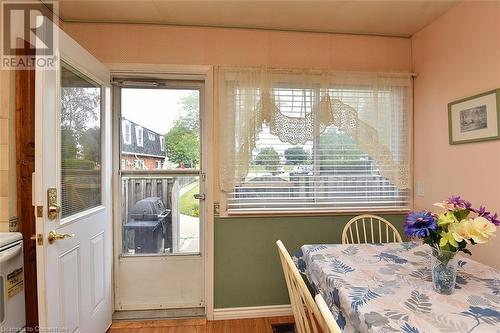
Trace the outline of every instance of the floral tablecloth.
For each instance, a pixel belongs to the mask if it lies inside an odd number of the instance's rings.
[[[458,271],[455,292],[451,295],[441,295],[435,292],[432,287],[430,265],[430,246],[419,243],[408,242],[403,243],[347,245],[332,244],[322,245],[304,245],[294,256],[294,261],[301,272],[306,275],[312,287],[324,297],[339,325],[346,332],[404,332],[408,333],[459,332],[500,332],[500,271],[476,262],[466,255],[459,254]]]

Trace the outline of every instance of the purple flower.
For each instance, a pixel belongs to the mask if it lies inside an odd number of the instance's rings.
[[[462,197],[458,196],[455,196],[453,195],[446,200],[447,203],[452,205],[456,208],[467,209],[471,209],[471,203],[460,198]]]
[[[478,216],[484,217],[485,218],[490,221],[497,226],[500,225],[500,221],[497,213],[491,214],[493,213],[488,212],[484,206],[480,206],[480,208],[476,210],[476,209],[471,208],[470,210],[478,214]]]
[[[492,222],[494,225],[498,226],[500,225],[500,221],[497,213],[493,214],[489,214],[488,216],[485,216],[485,218]]]
[[[421,238],[429,236],[431,232],[437,230],[437,221],[431,212],[427,211],[420,211],[416,212],[410,212],[406,218],[406,222],[404,226],[404,230],[406,234],[410,237],[416,237]]]
[[[472,209],[471,210],[476,213],[480,216],[482,217],[486,217],[489,216],[490,212],[486,211],[486,208],[484,206],[480,206],[480,208],[478,210]]]

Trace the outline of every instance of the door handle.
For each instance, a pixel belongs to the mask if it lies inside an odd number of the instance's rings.
[[[58,233],[57,231],[53,230],[48,233],[48,240],[49,244],[53,244],[56,240],[62,240],[66,238],[70,238],[75,236],[75,234],[71,233]]]
[[[205,194],[194,194],[193,197],[198,200],[205,200]]]

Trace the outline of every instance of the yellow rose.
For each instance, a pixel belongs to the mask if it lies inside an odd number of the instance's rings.
[[[486,243],[491,236],[493,236],[496,230],[496,226],[484,217],[477,217],[470,221],[469,232],[474,242],[479,243]]]
[[[448,229],[451,233],[454,239],[458,242],[460,242],[464,240],[468,243],[470,244],[470,240],[472,237],[470,230],[470,220],[464,219],[458,223],[450,224],[450,225]]]
[[[464,240],[468,243],[471,243],[471,239],[476,243],[486,243],[496,230],[495,225],[488,220],[483,217],[477,217],[474,219],[465,219],[461,221],[457,224],[452,224],[449,226],[449,230],[452,234],[454,238],[458,243]]]

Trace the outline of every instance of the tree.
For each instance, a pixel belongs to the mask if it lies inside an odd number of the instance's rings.
[[[351,136],[339,131],[335,128],[331,127],[321,134],[319,141],[319,152],[320,150],[319,158],[322,169],[326,169],[335,168],[335,166],[346,165],[363,165],[366,163],[362,158],[366,156],[357,146],[356,142]]]
[[[85,131],[81,136],[80,140],[81,150],[81,154],[84,159],[92,161],[96,163],[100,162],[100,127],[93,127],[95,128],[90,128]]]
[[[177,121],[183,122],[185,126],[195,133],[199,136],[200,123],[199,102],[199,92],[195,90],[188,95],[181,97],[180,103],[182,114]]]
[[[309,160],[309,154],[305,151],[303,147],[297,146],[295,147],[291,147],[285,150],[284,155],[286,162],[286,164],[295,165],[303,164],[307,161]]]
[[[189,128],[186,123],[178,120],[175,124],[165,136],[165,141],[166,155],[169,161],[176,163],[180,166],[184,165],[185,167],[192,168],[196,166],[199,162],[199,139],[196,133]]]
[[[280,157],[278,152],[272,147],[267,147],[261,149],[255,158],[255,164],[264,166],[266,170],[273,171],[277,170],[280,163]]]
[[[62,157],[64,159],[73,160],[77,159],[82,160],[89,160],[98,163],[99,145],[100,131],[98,126],[100,115],[100,88],[72,87],[63,87],[61,91],[61,123]]]
[[[175,121],[174,125],[165,136],[165,148],[167,157],[170,162],[176,163],[180,166],[184,166],[190,168],[194,167],[199,163],[200,157],[200,130],[199,107],[199,91],[192,91],[189,95],[182,97],[180,101],[181,115]]]
[[[62,159],[76,159],[78,154],[77,141],[74,134],[72,130],[67,129],[63,127],[61,130],[61,136],[62,146],[61,144],[62,152]]]
[[[100,90],[96,88],[68,87],[63,87],[61,93],[61,127],[64,129],[73,131],[76,139],[78,140],[83,133],[99,121],[100,101]],[[90,127],[89,124],[93,124]]]

